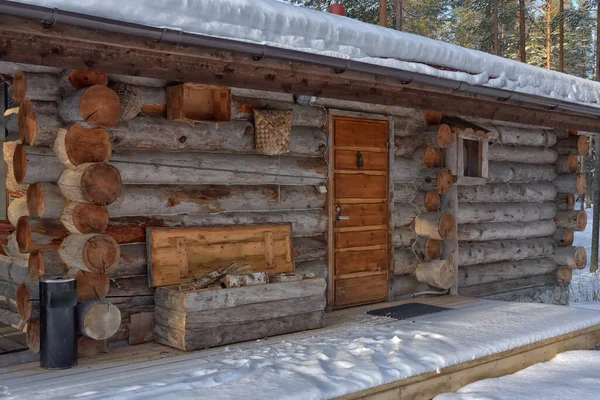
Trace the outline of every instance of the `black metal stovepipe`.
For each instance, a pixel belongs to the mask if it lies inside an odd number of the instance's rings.
[[[43,369],[64,369],[74,367],[77,363],[77,328],[76,323],[77,287],[75,278],[61,277],[42,277],[39,282],[40,304],[40,364]]]

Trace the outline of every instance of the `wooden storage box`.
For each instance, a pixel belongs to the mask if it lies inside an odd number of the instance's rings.
[[[179,291],[176,286],[158,288],[155,293],[155,335],[157,342],[183,350],[194,350],[269,337],[289,333],[319,328],[325,326],[326,284],[325,279],[306,279],[301,281],[251,286],[227,289],[207,289],[192,291]]]
[[[223,87],[190,83],[185,83],[179,85],[167,88],[167,118],[170,120],[175,120],[191,122],[200,121],[230,121],[231,117],[231,92],[229,88]]]

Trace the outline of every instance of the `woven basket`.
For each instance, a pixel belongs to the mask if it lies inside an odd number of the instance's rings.
[[[259,153],[267,155],[276,155],[288,153],[290,150],[290,144],[292,121],[292,110],[254,110],[255,138],[255,147]]]
[[[120,82],[111,86],[118,96],[121,104],[121,108],[120,121],[127,121],[132,119],[140,113],[143,105],[143,93],[138,87]]]

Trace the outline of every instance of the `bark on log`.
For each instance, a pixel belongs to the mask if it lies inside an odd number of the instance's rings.
[[[576,246],[569,246],[567,247],[561,247],[557,248],[555,252],[553,257],[555,261],[558,265],[567,266],[572,269],[574,268],[579,269],[585,269],[587,262],[587,255],[586,251],[584,247]]]
[[[51,102],[44,102],[25,100],[21,105],[19,109],[18,119],[20,140],[24,144],[35,146],[52,146],[58,130],[62,127],[63,123],[58,116],[58,104]]]
[[[572,193],[558,193],[555,202],[557,206],[557,210],[566,211],[570,211],[574,209],[575,203],[575,195]]]
[[[493,145],[489,147],[488,156],[489,161],[534,164],[554,164],[558,158],[558,153],[554,150],[535,147],[523,146],[513,146]]]
[[[447,194],[452,186],[453,184],[453,178],[449,169],[445,168],[430,168],[428,169],[420,170],[415,183],[416,183],[420,190],[427,191],[435,191],[440,194]]]
[[[63,99],[58,110],[64,121],[77,123],[86,128],[94,128],[99,127],[103,128],[116,126],[119,120],[121,107],[117,93],[105,86],[97,85],[81,89]]]
[[[584,231],[587,225],[587,213],[582,210],[576,210],[572,211],[558,211],[554,218],[557,228],[566,229],[573,231]]]
[[[56,249],[69,234],[69,232],[59,220],[42,219],[34,217],[21,217],[18,222],[16,231],[17,233],[16,237],[21,253],[29,253],[44,250]]]
[[[557,229],[553,237],[555,241],[556,246],[559,247],[565,247],[570,246],[573,244],[574,240],[574,232],[570,230],[566,229]]]
[[[58,184],[64,196],[68,199],[72,201],[88,203],[99,206],[105,206],[114,202],[120,195],[122,183],[120,173],[115,166],[103,163],[87,163],[79,166],[75,170],[66,169],[59,177]]]
[[[498,142],[507,145],[531,146],[546,147],[551,147],[555,145],[557,141],[556,135],[554,132],[541,129],[529,129],[494,125],[497,131],[499,136]]]
[[[61,99],[63,90],[59,76],[52,74],[45,74],[25,72],[20,72],[14,75],[13,84],[13,100],[17,103],[21,103],[26,100],[30,100],[52,102],[57,102]]]
[[[415,221],[415,219],[421,212],[413,205],[409,203],[409,204],[394,203],[394,228],[408,227],[412,225]]]
[[[501,261],[530,259],[540,257],[549,257],[553,256],[555,248],[553,238],[536,238],[532,239],[502,240],[485,242],[459,243],[459,266],[498,262]]]
[[[106,340],[113,336],[117,331],[121,323],[121,313],[117,307],[106,301],[92,301],[79,304],[77,308],[79,330],[82,335],[97,340]]]
[[[416,279],[421,283],[440,289],[445,290],[449,289],[456,281],[456,270],[450,262],[446,260],[437,260],[419,264],[415,272]]]
[[[59,160],[65,167],[73,169],[78,166],[85,163],[93,163],[97,162],[104,163],[108,162],[112,153],[112,146],[108,132],[104,128],[88,129],[84,128],[77,124],[71,124],[63,127],[58,130],[54,144],[53,149]]]
[[[489,169],[488,182],[495,183],[526,183],[544,181],[553,181],[557,176],[554,165],[543,165],[519,163],[495,162],[490,160],[489,165]]]
[[[176,184],[183,185],[216,184],[242,185],[253,184],[310,185],[317,186],[324,183],[327,173],[327,165],[324,160],[315,158],[304,158],[287,156],[273,157],[257,155],[202,153],[183,153],[123,151],[116,153],[111,159],[111,164],[119,170],[124,184]],[[147,167],[152,164],[152,168]]]
[[[30,216],[27,206],[27,200],[23,198],[19,198],[11,201],[7,209],[7,216],[8,220],[12,226],[16,227],[19,219],[24,216]]]
[[[430,239],[421,237],[416,240],[413,246],[413,250],[420,261],[430,261],[435,260],[441,258],[442,254],[442,241],[440,240]]]
[[[3,142],[3,152],[6,169],[6,177],[5,181],[6,189],[8,195],[13,198],[22,198],[26,196],[28,185],[24,184],[18,184],[14,172],[14,163],[10,161],[13,160],[16,149],[20,144],[20,141],[12,141],[10,142]]]
[[[436,192],[419,192],[412,202],[421,212],[439,212],[441,204],[441,199],[440,195]]]
[[[568,193],[585,194],[587,186],[586,176],[582,173],[575,173],[577,174],[560,175],[554,179],[552,183],[553,183],[559,193]]]
[[[419,192],[417,187],[413,184],[409,183],[394,183],[394,202],[401,203],[412,203],[415,198]]]
[[[446,124],[443,124],[435,126],[427,127],[419,131],[415,132],[416,136],[400,137],[394,137],[394,156],[400,156],[411,155],[420,147],[426,146],[434,148],[445,148],[452,142],[454,135],[450,127]]]
[[[455,237],[457,229],[456,219],[450,212],[439,212],[437,213],[421,213],[416,219],[414,229],[418,236],[420,236],[440,240],[446,240],[450,238]]]
[[[70,268],[76,270],[80,270],[93,273],[106,274],[117,267],[120,256],[120,248],[117,242],[109,236],[98,234],[86,234],[88,235],[70,234],[62,243],[58,249],[60,255],[65,264]]]
[[[394,253],[394,270],[393,272],[395,276],[402,275],[413,274],[419,264],[419,260],[412,248],[403,248],[401,249],[397,249]]]
[[[549,202],[544,203],[463,203],[459,208],[456,219],[458,224],[463,224],[489,222],[513,222],[534,221],[551,219],[555,216],[557,209],[556,204]]]
[[[570,155],[570,154],[582,156],[586,156],[589,150],[589,146],[587,137],[583,136],[571,136],[571,137],[559,140],[556,144],[555,148],[557,152],[561,155]]]
[[[28,211],[31,216],[47,219],[59,219],[67,202],[60,189],[55,183],[34,183],[29,186],[27,193],[27,205]]]
[[[240,153],[256,154],[254,125],[250,122],[238,121],[192,125],[176,121],[171,121],[161,117],[142,114],[131,120],[121,122],[115,127],[109,129],[111,140],[115,149],[122,150],[143,150],[168,151]],[[313,157],[322,157],[327,146],[327,138],[325,132],[321,129],[297,127],[292,129],[289,155]]]
[[[54,276],[65,276],[69,271],[68,267],[64,263],[57,250],[46,250],[44,251],[31,253],[28,262],[28,272],[29,278],[36,283],[43,275]]]
[[[556,276],[557,282],[562,283],[570,283],[572,280],[573,270],[570,268],[558,268],[556,272]]]
[[[570,154],[570,155],[561,156],[557,158],[556,165],[556,170],[557,174],[568,174],[577,173],[579,169],[579,161],[577,155]]]
[[[248,120],[252,121],[254,116],[253,113],[254,109],[292,110],[292,126],[298,126],[320,128],[324,127],[326,123],[326,114],[325,109],[321,107],[301,106],[294,103],[286,103],[279,101],[274,101],[265,99],[249,98],[243,98],[233,96],[231,105],[232,109],[231,116],[231,120]]]
[[[14,153],[13,162],[13,170],[16,181],[20,184],[31,184],[41,182],[57,182],[62,172],[64,167],[58,160],[55,154],[51,149],[43,147],[33,147],[21,145],[17,145]]]
[[[85,203],[73,202],[69,202],[64,208],[60,218],[61,221],[67,230],[71,233],[81,234],[100,233],[105,230],[109,220],[109,214],[106,207],[97,206]]]
[[[394,230],[393,239],[393,247],[411,247],[414,242],[417,238],[416,232],[411,228],[398,228]]]
[[[531,202],[538,203],[552,201],[556,198],[557,194],[556,187],[551,183],[515,184],[504,184],[488,184],[481,186],[458,186],[458,198],[460,203],[471,202],[475,203],[496,202]]]
[[[544,220],[524,222],[508,222],[494,223],[466,224],[458,226],[458,239],[461,241],[485,241],[507,239],[513,239],[550,236],[554,234],[556,230],[556,225],[551,219],[549,220]]]
[[[544,275],[552,273],[556,271],[557,265],[553,258],[541,258],[537,259],[501,262],[488,264],[480,264],[468,266],[461,266],[459,269],[459,287],[464,287],[480,285],[507,280],[526,278],[533,276]]]
[[[200,185],[196,186],[172,185],[124,185],[118,199],[107,207],[111,217],[120,217],[142,215],[171,215],[201,213],[259,211],[324,209],[325,205],[326,195],[320,194],[313,186],[222,186]]]

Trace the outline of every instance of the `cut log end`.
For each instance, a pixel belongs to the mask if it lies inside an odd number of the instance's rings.
[[[574,173],[578,172],[579,168],[579,161],[577,156],[572,154],[567,156],[567,168],[569,173]]]
[[[121,321],[121,313],[117,307],[107,302],[98,302],[90,306],[83,302],[83,311],[80,311],[79,323],[81,333],[85,336],[97,340],[104,340],[108,339],[116,334],[119,328]]]
[[[15,149],[13,157],[13,169],[15,178],[18,184],[22,184],[26,176],[27,170],[27,164],[24,146],[22,144],[18,144]]]
[[[113,127],[118,124],[121,108],[117,93],[108,87],[99,85],[95,85],[88,88],[82,96],[79,106],[79,111],[83,120],[90,125],[96,127]]]
[[[109,221],[109,214],[107,208],[102,206],[97,206],[89,204],[76,202],[70,202],[64,209],[61,217],[61,221],[70,232],[83,234],[92,233],[102,233],[106,228]]]
[[[576,186],[577,194],[582,194],[586,193],[587,185],[586,176],[582,173],[578,173],[577,175],[576,182]],[[15,174],[16,176],[16,171]]]
[[[16,237],[20,253],[29,253],[31,248],[32,242],[32,234],[30,225],[27,217],[21,217],[17,223],[16,232]]]
[[[38,354],[40,351],[40,320],[31,320],[27,322],[26,330],[26,334],[27,344],[29,348],[34,354]]]
[[[426,127],[427,126],[439,125],[441,123],[443,116],[444,115],[440,112],[428,110],[425,110],[423,114],[423,119],[425,123]]]
[[[16,294],[16,300],[18,313],[22,321],[28,321],[31,319],[33,306],[31,294],[27,286],[23,283],[18,286]]]
[[[573,270],[570,268],[558,268],[557,272],[556,273],[556,278],[557,282],[562,283],[570,283],[572,280]]]
[[[574,232],[570,230],[566,229],[557,229],[555,236],[556,242],[557,240],[557,245],[563,247],[572,246],[574,241]]]
[[[417,267],[415,274],[418,281],[427,285],[444,290],[449,289],[454,283],[456,279],[456,272],[454,267],[448,260],[436,260],[426,263],[420,263]]]
[[[15,74],[13,80],[13,99],[16,103],[20,103],[25,100],[26,92],[26,75],[24,72],[20,72]]]
[[[96,163],[87,167],[83,173],[81,179],[81,188],[85,199],[91,204],[102,206],[110,205],[119,197],[122,185],[121,176],[119,172],[114,166],[103,163]]]
[[[565,204],[566,210],[573,210],[575,205],[576,198],[574,194],[570,193],[566,195]]]
[[[44,274],[44,262],[42,254],[39,252],[35,252],[30,254],[28,261],[28,273],[31,280],[35,282],[39,281],[40,277]]]
[[[76,276],[77,284],[77,298],[79,302],[95,300],[102,300],[107,296],[110,289],[110,279],[108,275],[91,273],[84,271],[78,271]]]
[[[438,193],[443,194],[447,194],[450,190],[453,184],[453,179],[452,174],[448,168],[442,168],[439,172],[437,179],[436,186]]]
[[[447,212],[442,215],[441,219],[440,217],[439,233],[442,240],[446,240],[452,238],[456,235],[457,225],[455,217],[451,213]]]
[[[438,144],[441,148],[445,148],[449,146],[452,142],[453,137],[453,133],[452,130],[450,126],[446,124],[441,124],[439,127],[437,135],[438,143]]]
[[[436,212],[440,210],[441,204],[441,197],[438,193],[434,192],[427,192],[425,196],[424,206],[427,211],[430,212]]]
[[[585,136],[579,136],[577,142],[577,146],[578,154],[581,156],[586,156],[588,153],[589,149],[589,145],[588,138]]]
[[[68,78],[70,85],[75,89],[79,89],[96,85],[107,86],[108,82],[108,78],[106,74],[98,72],[89,71],[81,70],[71,70],[69,73]]]
[[[105,163],[109,161],[112,153],[112,145],[108,131],[103,128],[87,129],[78,124],[73,124],[64,127],[60,130],[54,145],[54,150],[62,163],[71,166],[77,166],[86,163],[95,163],[93,162]]]
[[[586,212],[582,210],[577,215],[577,225],[580,230],[580,231],[584,231],[587,225],[587,214]]]
[[[37,122],[35,114],[35,108],[33,104],[30,100],[24,99],[21,104],[19,108],[18,117],[18,126],[20,139],[23,144],[30,144],[35,143],[35,138],[37,130]]]
[[[109,272],[117,267],[120,256],[120,248],[117,242],[112,237],[105,235],[95,235],[87,241],[83,249],[83,261],[90,271],[103,274]]]
[[[44,201],[44,196],[41,183],[36,183],[29,186],[27,192],[27,205],[28,211],[30,215],[39,217],[43,215]]]
[[[424,155],[424,164],[425,168],[434,168],[442,166],[443,154],[441,148],[426,147]]]
[[[576,252],[575,250],[574,258],[575,268],[579,269],[583,269],[586,267],[587,263],[587,255],[586,251],[584,247],[577,247]]]

